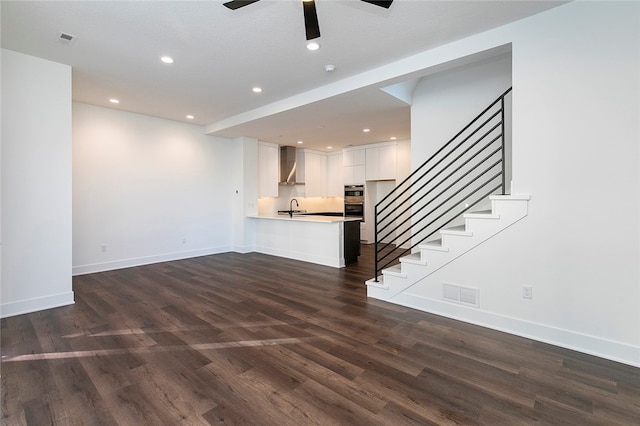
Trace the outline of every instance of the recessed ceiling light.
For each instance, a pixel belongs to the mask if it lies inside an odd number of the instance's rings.
[[[310,50],[314,51],[319,49],[320,47],[320,45],[316,42],[309,42],[306,47],[307,47],[308,50]]]
[[[398,139],[394,136],[390,138],[390,140],[394,140]]]
[[[329,64],[328,64],[324,66],[325,71],[329,73],[335,71],[335,65]]]
[[[362,131],[366,133],[370,132],[370,129],[368,128],[364,128]]]
[[[330,150],[334,148],[331,146],[327,146],[327,150],[328,149]]]
[[[261,93],[262,91],[263,90],[259,87],[253,87],[252,90],[254,93]]]
[[[163,63],[168,64],[172,64],[174,63],[174,59],[168,56],[163,56],[160,58]]]
[[[194,119],[195,117],[192,115],[186,115],[186,118],[190,120]]]
[[[297,140],[297,144],[303,144],[303,141],[299,140],[298,142]]]
[[[121,102],[118,99],[112,98],[108,100],[110,101],[108,102],[115,104],[117,104]]]

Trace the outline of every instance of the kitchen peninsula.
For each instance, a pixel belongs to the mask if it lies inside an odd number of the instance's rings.
[[[267,254],[320,264],[339,268],[355,262],[359,253],[360,235],[360,219],[337,216],[301,215],[274,215],[256,215],[250,216],[254,233],[256,251]]]

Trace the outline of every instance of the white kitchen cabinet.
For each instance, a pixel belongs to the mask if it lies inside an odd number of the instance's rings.
[[[366,180],[372,181],[381,180],[394,180],[396,177],[396,143],[386,143],[372,146],[366,148]]]
[[[359,148],[354,148],[350,149],[345,149],[343,152],[343,166],[352,166],[365,165],[366,157],[365,149]]]
[[[278,197],[279,165],[279,149],[278,145],[264,142],[259,142],[258,149],[258,195],[261,197]]]
[[[343,182],[345,185],[358,184],[364,184],[366,176],[365,177],[366,169],[365,165],[366,163],[366,149],[345,149],[343,152]]]
[[[327,196],[332,197],[344,197],[343,166],[343,156],[342,152],[337,152],[335,153],[331,153],[327,155]]]
[[[309,150],[304,150],[304,170],[305,192],[305,197],[323,197],[327,196],[327,158],[326,154]]]
[[[365,180],[365,165],[359,166],[345,166],[343,169],[344,174],[343,177],[343,183],[346,185],[360,184],[364,184]]]

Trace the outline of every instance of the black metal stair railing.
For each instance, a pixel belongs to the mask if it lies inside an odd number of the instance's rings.
[[[494,194],[506,194],[505,145],[505,97],[511,92],[509,88],[390,192],[374,207],[375,259],[375,282],[383,269],[393,265],[419,245],[429,240],[441,229],[456,224],[465,212],[486,201],[488,196]]]

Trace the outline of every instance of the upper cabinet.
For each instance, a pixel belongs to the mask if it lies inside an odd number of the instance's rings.
[[[278,145],[264,142],[259,142],[258,147],[258,195],[261,197],[278,197],[279,165],[279,149]]]
[[[366,150],[363,148],[349,148],[344,150],[343,151],[343,182],[345,185],[360,184],[365,184],[365,178]]]
[[[378,144],[374,146],[367,146],[366,151],[366,180],[370,181],[383,180],[392,180],[396,179],[396,143],[394,142]]]
[[[365,181],[374,181],[393,180],[404,177],[400,170],[404,163],[403,158],[402,144],[394,142],[387,142],[356,147],[347,148],[340,152],[327,153],[306,149],[295,149],[296,165],[296,181],[300,184],[304,183],[303,189],[305,197],[344,197],[344,185],[365,184]],[[275,144],[259,141],[258,154],[259,197],[278,197],[278,183],[280,179],[280,148]]]
[[[344,197],[343,167],[343,156],[342,152],[327,153],[327,196],[332,197]]]
[[[305,197],[322,197],[327,196],[327,156],[323,153],[304,149],[304,167]]]

